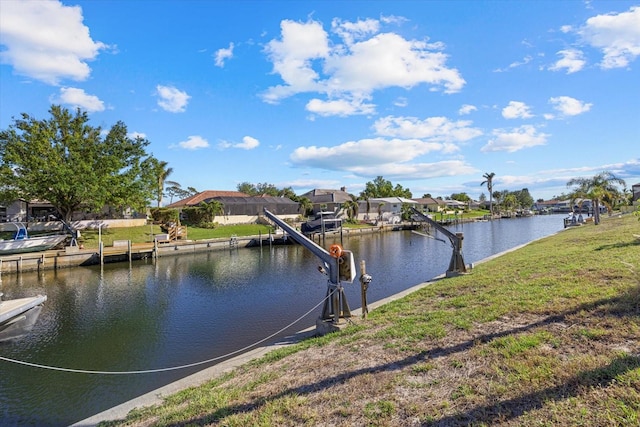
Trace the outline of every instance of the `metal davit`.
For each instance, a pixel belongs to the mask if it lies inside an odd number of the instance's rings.
[[[268,210],[264,209],[265,216],[286,232],[295,241],[316,255],[324,263],[317,269],[322,273],[328,275],[327,291],[322,313],[316,323],[316,330],[320,335],[340,329],[341,319],[351,318],[351,313],[341,281],[352,283],[356,275],[356,270],[352,251],[345,250],[338,244],[331,245],[328,251],[323,248]],[[371,280],[369,275],[367,285]]]
[[[462,254],[462,249],[463,233],[453,233],[416,209],[412,207],[413,214],[421,221],[425,222],[436,229],[438,231],[442,233],[450,240],[453,250],[448,270],[446,272],[447,277],[453,276],[468,272]],[[424,235],[427,237],[434,237],[429,235]]]

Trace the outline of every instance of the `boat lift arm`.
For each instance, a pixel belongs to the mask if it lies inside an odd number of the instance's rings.
[[[309,239],[297,230],[269,211],[265,207],[264,212],[265,216],[275,223],[286,232],[298,243],[306,248],[323,261],[330,271],[328,271],[329,281],[333,284],[339,284],[339,268],[338,259],[332,256],[328,251]]]
[[[412,206],[411,208],[414,214],[421,220],[426,222],[447,237],[450,241],[453,248],[453,251],[449,267],[447,271],[447,275],[467,272],[465,263],[464,262],[462,254],[462,249],[463,233],[453,233]]]
[[[316,324],[317,329],[320,334],[324,334],[328,330],[333,330],[326,325],[337,325],[341,318],[351,317],[350,309],[340,280],[353,281],[355,274],[355,266],[353,262],[353,254],[349,251],[345,251],[338,245],[333,245],[330,249],[336,246],[340,249],[337,253],[329,252],[308,238],[265,208],[264,215],[288,233],[292,239],[309,250],[324,262],[328,272],[321,267],[320,271],[327,274],[329,278],[327,286],[327,292],[321,316]],[[363,274],[361,280],[367,284],[371,281],[371,276]]]

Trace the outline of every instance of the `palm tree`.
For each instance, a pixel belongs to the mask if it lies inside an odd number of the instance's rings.
[[[313,210],[313,204],[309,198],[305,197],[301,197],[298,201],[299,205],[299,210],[300,212],[301,210],[303,218],[307,216],[309,212]]]
[[[483,174],[483,178],[485,178],[485,181],[484,181],[480,184],[481,186],[486,185],[489,193],[490,203],[490,213],[492,217],[493,215],[493,178],[495,177],[495,173],[491,172],[492,173],[487,173]]]
[[[164,185],[165,181],[168,177],[173,172],[173,168],[168,168],[168,162],[162,161],[158,161],[155,165],[155,173],[157,180],[157,189],[156,187],[157,195],[156,193],[157,201],[157,207],[159,208],[161,204],[163,197],[164,189]]]
[[[199,207],[204,210],[206,217],[207,215],[208,222],[214,222],[216,215],[224,213],[223,208],[223,204],[219,201],[213,200],[209,202],[204,201],[199,204]]]
[[[347,215],[348,218],[351,222],[355,217],[357,220],[358,210],[358,203],[354,196],[352,200],[348,200],[343,203],[342,207]]]
[[[382,221],[382,214],[383,208],[385,204],[385,202],[380,202],[378,205],[378,220]]]
[[[598,225],[600,221],[600,204],[603,203],[607,208],[610,213],[612,209],[612,204],[618,197],[621,194],[616,185],[626,185],[624,180],[616,177],[609,171],[604,171],[590,178],[573,178],[567,182],[567,187],[574,187],[571,196],[572,201],[578,198],[586,198],[591,200],[593,204],[594,224]]]
[[[365,195],[366,196],[361,196],[361,200],[362,199],[365,201],[366,205],[366,219],[368,220],[371,207],[371,205],[369,196]]]

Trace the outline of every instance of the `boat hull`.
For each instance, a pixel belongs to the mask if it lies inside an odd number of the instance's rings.
[[[47,299],[46,295],[37,295],[37,296],[4,301],[0,300],[0,342],[18,338],[28,333],[33,327],[40,313],[42,306]]]
[[[54,235],[50,236],[38,236],[20,240],[4,240],[0,241],[0,255],[5,255],[43,251],[53,248],[64,241],[68,237],[65,235]]]

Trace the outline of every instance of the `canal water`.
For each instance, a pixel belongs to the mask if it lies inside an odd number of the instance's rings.
[[[209,363],[173,371],[116,375],[68,372],[28,366],[0,360],[0,426],[61,426],[71,424],[224,360],[227,356],[285,328],[282,332],[260,345],[272,343],[315,324],[322,307],[314,308],[325,297],[327,280],[318,271],[319,259],[301,245],[232,249],[128,263],[1,276],[0,289],[6,300],[46,293],[48,298],[33,329],[24,337],[0,343],[0,356],[41,365],[78,370],[119,372],[142,371],[179,366],[219,358]],[[444,235],[435,234],[448,243],[404,231],[345,238],[342,243],[345,248],[354,252],[356,265],[363,259],[373,279],[368,291],[369,303],[384,298],[445,273],[451,256],[451,247]],[[563,229],[562,216],[551,215],[473,223],[449,227],[451,231],[464,233],[463,256],[468,264]],[[360,287],[357,280],[344,286],[347,299],[352,309],[360,307]],[[299,322],[284,328],[299,318]]]

